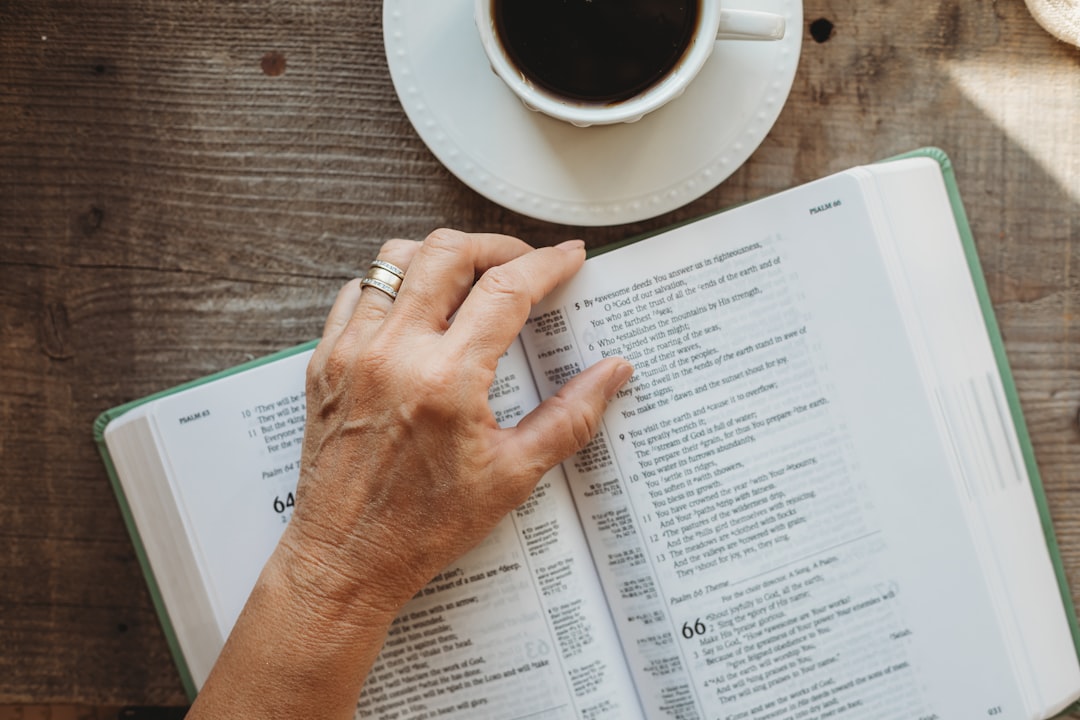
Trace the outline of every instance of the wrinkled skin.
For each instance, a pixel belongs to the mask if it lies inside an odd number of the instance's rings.
[[[609,358],[582,373],[511,429],[499,429],[486,400],[498,360],[522,328],[532,306],[576,271],[584,260],[583,244],[577,241],[535,250],[515,238],[439,230],[420,243],[400,240],[386,243],[378,256],[407,271],[397,299],[353,281],[340,290],[307,372],[307,421],[295,512],[189,717],[351,717],[364,680],[399,609],[434,575],[480,541],[511,510],[525,500],[545,471],[581,448],[594,436],[607,402],[628,379],[633,369],[622,359]]]

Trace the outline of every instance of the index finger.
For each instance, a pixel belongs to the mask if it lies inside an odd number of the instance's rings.
[[[445,334],[445,339],[450,345],[449,351],[463,357],[471,355],[485,366],[493,368],[502,354],[522,329],[533,306],[563,282],[573,276],[585,260],[584,243],[579,240],[571,240],[554,247],[536,249],[507,263],[488,270],[476,284],[459,309],[453,323]]]

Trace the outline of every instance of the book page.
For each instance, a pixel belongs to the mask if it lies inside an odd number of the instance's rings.
[[[306,411],[304,377],[310,350],[163,398],[154,404],[150,414],[179,511],[211,601],[221,637],[227,637],[293,510]]]
[[[529,500],[504,520],[482,544],[441,573],[407,605],[392,626],[382,652],[365,685],[356,717],[434,718],[475,716],[618,719],[639,717],[639,707],[561,467],[553,469],[541,481]],[[305,416],[304,374],[309,352],[161,400],[153,412],[171,473],[184,522],[199,561],[223,638],[229,633],[261,569],[293,512]],[[501,425],[513,425],[539,402],[520,345],[516,342],[503,358],[488,398]]]
[[[958,227],[948,222],[953,213],[938,163],[927,158],[913,158],[859,171],[868,187],[868,199],[881,198],[882,252],[896,288],[904,291],[914,310],[908,315],[913,337],[922,341],[924,371],[943,417],[946,434],[955,438],[963,495],[992,594],[998,598],[1006,642],[1014,655],[1017,675],[1039,716],[1056,716],[1080,694],[1080,666],[1049,554],[1040,551],[1047,544],[1024,454],[974,285],[945,281],[969,269]],[[918,213],[909,212],[913,202],[921,209]],[[890,203],[891,198],[904,198],[902,203]],[[1038,469],[1030,466],[1036,481]]]
[[[590,260],[575,279],[537,310],[523,337],[542,393],[551,393],[574,373],[605,356],[620,354],[635,363],[637,372],[606,414],[600,437],[566,469],[647,715],[651,718],[879,718],[1025,716],[961,506],[959,484],[941,438],[875,243],[872,224],[857,181],[843,174],[679,228]]]

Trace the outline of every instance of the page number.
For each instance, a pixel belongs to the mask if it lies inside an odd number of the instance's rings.
[[[284,502],[279,496],[274,497],[273,505],[274,511],[280,514],[285,512],[286,508],[291,508],[295,506],[295,501],[294,494],[291,492],[285,496]]]

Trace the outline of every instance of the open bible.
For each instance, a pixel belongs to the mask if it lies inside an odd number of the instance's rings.
[[[543,301],[500,362],[488,399],[498,423],[510,426],[581,369],[610,354],[632,360],[636,374],[612,403],[592,444],[542,477],[534,493],[479,546],[439,574],[397,617],[358,704],[357,718],[800,719],[1049,718],[1080,696],[1076,622],[1020,408],[947,158],[929,150],[845,172],[594,255],[575,278]],[[108,411],[95,430],[187,689],[198,692],[292,510],[305,415],[304,375],[310,344]]]

